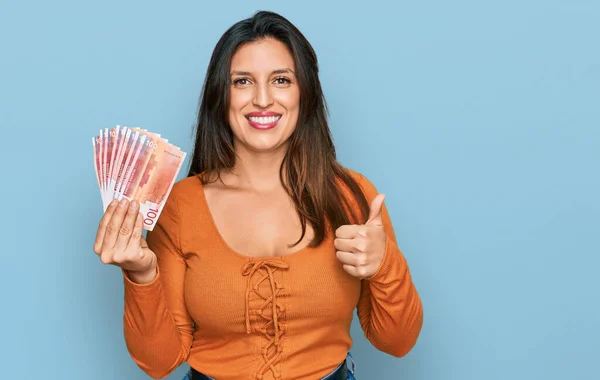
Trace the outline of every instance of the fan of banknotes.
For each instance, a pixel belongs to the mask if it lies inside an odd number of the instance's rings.
[[[144,229],[152,231],[179,173],[186,155],[180,148],[171,144],[158,134],[142,129],[116,125],[116,128],[105,128],[100,130],[100,134],[93,138],[94,164],[104,210],[105,212],[112,199],[125,199],[139,201],[143,220]]]

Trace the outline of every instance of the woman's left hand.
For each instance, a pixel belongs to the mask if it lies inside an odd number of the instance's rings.
[[[338,259],[343,265],[343,269],[352,276],[362,279],[367,279],[374,275],[378,270],[382,262],[384,256],[386,235],[384,228],[381,214],[385,195],[379,193],[372,201],[370,207],[370,212],[368,220],[364,225],[345,225],[338,228],[335,233],[336,237],[334,241],[334,245],[337,250],[336,255]]]

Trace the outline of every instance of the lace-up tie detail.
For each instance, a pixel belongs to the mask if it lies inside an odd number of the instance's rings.
[[[268,340],[267,344],[262,348],[262,353],[265,363],[259,370],[257,374],[257,379],[262,379],[265,372],[270,369],[273,373],[276,379],[280,378],[280,374],[276,370],[274,366],[282,352],[282,348],[280,344],[282,332],[281,320],[281,315],[283,308],[278,302],[278,296],[283,286],[275,280],[274,273],[279,269],[284,270],[289,268],[288,264],[278,259],[267,259],[259,261],[252,261],[244,265],[242,269],[243,275],[248,277],[246,291],[245,309],[246,325],[246,329],[248,334],[252,333],[251,322],[251,311],[264,319],[265,323],[259,330]],[[254,310],[250,310],[250,296],[252,292],[258,295],[263,301],[259,308]],[[267,280],[270,289],[269,294],[264,294],[259,291],[260,284]],[[273,313],[264,313],[263,310],[270,306]],[[272,326],[273,334],[269,331]],[[270,350],[274,344],[274,350]],[[257,278],[253,283],[253,280],[256,276]]]

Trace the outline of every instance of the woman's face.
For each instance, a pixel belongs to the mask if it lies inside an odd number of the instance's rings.
[[[230,105],[229,110],[229,123],[234,135],[235,144],[242,144],[246,149],[258,152],[273,151],[284,145],[296,127],[299,113],[300,93],[295,74],[294,60],[284,44],[271,38],[246,44],[241,47],[232,58],[231,71]]]

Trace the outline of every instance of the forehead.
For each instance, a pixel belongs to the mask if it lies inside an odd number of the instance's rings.
[[[231,67],[232,71],[247,71],[253,73],[269,73],[272,71],[284,68],[295,70],[293,58],[285,44],[279,41],[271,39],[266,39],[246,44],[239,48],[232,58]]]

